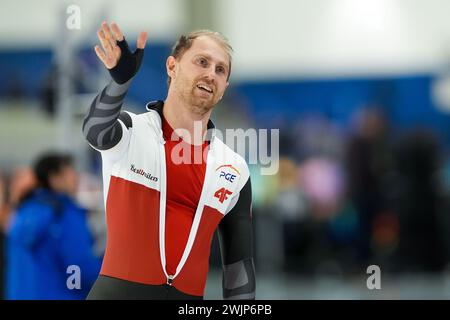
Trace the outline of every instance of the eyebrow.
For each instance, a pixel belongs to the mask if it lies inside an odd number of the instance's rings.
[[[204,57],[209,60],[214,60],[211,56],[211,55],[204,53],[199,53],[194,56],[194,58],[203,57]],[[227,72],[229,71],[229,67],[226,63],[222,61],[218,61],[218,63],[217,64],[225,68]]]

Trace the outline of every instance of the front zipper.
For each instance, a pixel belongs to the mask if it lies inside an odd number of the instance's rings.
[[[160,254],[161,264],[162,268],[167,280],[167,285],[169,282],[169,276],[166,270],[165,244],[165,222],[166,200],[166,173],[165,150],[164,146],[165,142],[161,135],[159,143],[160,153],[160,177],[161,175],[160,184],[160,197],[159,220],[159,234]],[[173,282],[173,275],[172,280]]]
[[[165,141],[162,135],[162,131],[161,132],[159,144],[160,154],[160,173],[161,177],[160,186],[159,231],[160,259],[163,271],[166,276],[166,286],[171,287],[174,279],[180,272],[186,261],[192,248],[194,240],[196,237],[200,220],[203,212],[202,213],[205,203],[205,198],[209,188],[208,180],[210,168],[213,165],[208,165],[208,161],[207,161],[204,181],[199,203],[195,215],[194,219],[184,251],[180,261],[177,267],[174,275],[168,275],[166,268],[165,236],[166,200],[167,185],[166,182],[166,166]],[[213,161],[214,157],[211,152],[212,146],[208,152],[208,159]],[[162,130],[162,124],[158,123],[161,127]],[[195,231],[193,234],[193,227]],[[212,144],[213,139],[211,139]]]

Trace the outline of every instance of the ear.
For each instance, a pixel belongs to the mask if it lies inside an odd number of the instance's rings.
[[[171,56],[169,56],[166,61],[166,71],[168,76],[172,78],[176,75],[175,74],[176,61],[175,57]]]

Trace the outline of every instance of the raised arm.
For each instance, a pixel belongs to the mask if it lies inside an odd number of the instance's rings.
[[[132,125],[131,117],[125,112],[120,111],[128,89],[134,76],[138,71],[142,60],[147,36],[146,32],[141,32],[137,40],[137,48],[135,52],[131,52],[125,39],[120,29],[117,24],[113,22],[110,27],[106,22],[103,22],[101,28],[97,33],[99,39],[102,47],[95,45],[95,51],[98,57],[109,71],[112,78],[111,82],[96,96],[84,120],[82,129],[85,137],[90,144],[95,148],[100,151],[111,149],[121,141],[124,135]]]

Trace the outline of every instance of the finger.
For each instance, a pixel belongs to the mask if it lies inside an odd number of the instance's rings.
[[[111,27],[113,35],[117,41],[122,41],[124,38],[123,34],[120,29],[116,22],[112,22]]]
[[[99,29],[97,32],[97,36],[104,50],[106,50],[106,48],[109,44],[105,37],[105,36],[102,29]]]
[[[113,56],[109,55],[106,53],[97,45],[96,47],[95,45],[95,51],[99,59],[100,59],[107,69],[110,69],[116,66],[117,62],[117,61]]]
[[[116,44],[116,41],[112,34],[111,30],[109,26],[106,22],[103,22],[102,25],[102,29],[105,36],[105,37],[110,44],[111,45],[111,49],[113,49]]]
[[[118,60],[119,60],[121,55],[121,51],[120,47],[116,45],[113,49],[114,57]]]
[[[108,23],[104,21],[101,25],[101,29],[102,29],[105,35],[105,38],[112,38],[112,34],[110,29]]]
[[[94,49],[95,49],[96,54],[98,57],[102,62],[102,63],[106,65],[106,60],[107,60],[105,52],[103,52],[103,51],[97,44]]]
[[[147,37],[147,32],[141,32],[138,37],[137,42],[137,48],[142,49],[144,49],[146,43]]]
[[[107,40],[103,31],[103,29],[99,29],[101,30],[98,30],[97,35],[106,54],[109,54],[113,49],[109,41]]]

